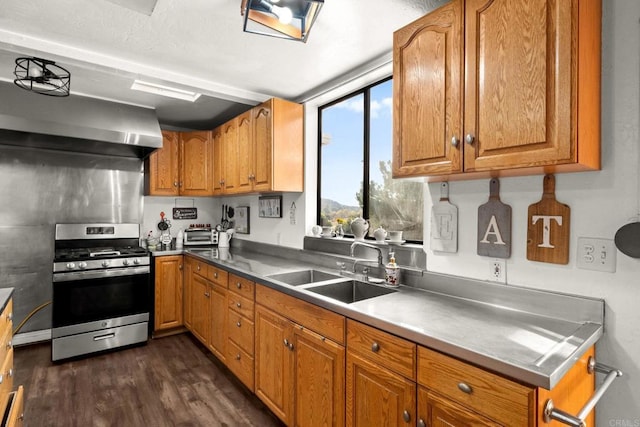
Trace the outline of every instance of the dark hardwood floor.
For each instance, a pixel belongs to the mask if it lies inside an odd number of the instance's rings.
[[[281,422],[218,361],[187,333],[152,340],[146,345],[81,359],[54,364],[50,359],[51,344],[39,344],[14,348],[15,385],[23,384],[25,388],[25,427],[60,426],[111,426],[126,427],[151,426],[155,427],[170,426],[283,426]]]

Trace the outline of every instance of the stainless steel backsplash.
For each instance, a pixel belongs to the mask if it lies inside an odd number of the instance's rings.
[[[92,222],[123,222],[140,223],[142,215],[143,168],[142,161],[134,158],[124,158],[5,146],[0,146],[0,287],[14,287],[14,327],[18,325],[33,309],[50,300],[52,295],[52,269],[54,241],[54,224],[59,223]],[[49,329],[51,325],[51,306],[42,310],[27,322],[20,332]]]

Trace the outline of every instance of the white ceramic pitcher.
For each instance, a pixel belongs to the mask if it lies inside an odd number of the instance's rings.
[[[227,248],[230,246],[230,242],[232,238],[235,231],[234,229],[229,229],[225,231],[220,231],[218,234],[218,247],[221,248]]]
[[[369,222],[361,217],[359,217],[351,221],[351,231],[353,232],[355,240],[363,240],[369,228]]]

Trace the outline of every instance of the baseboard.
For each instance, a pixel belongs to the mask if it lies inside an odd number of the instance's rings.
[[[51,329],[45,329],[47,330],[42,330],[23,333],[16,334],[12,339],[12,344],[15,346],[37,343],[38,342],[47,341],[51,340]]]

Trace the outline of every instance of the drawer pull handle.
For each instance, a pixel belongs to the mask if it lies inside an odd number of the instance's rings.
[[[109,339],[115,337],[115,333],[109,333],[107,334],[95,336],[93,337],[93,341],[97,341]]]
[[[407,423],[409,423],[411,421],[411,417],[409,412],[406,410],[404,410],[403,413],[403,420]]]
[[[426,424],[424,420],[423,419],[419,419],[418,422],[418,427],[426,427]]]
[[[372,352],[376,353],[379,352],[380,348],[380,345],[376,342],[374,342],[371,347]]]
[[[596,372],[606,373],[605,379],[599,387],[576,416],[570,414],[554,407],[552,399],[548,399],[545,404],[543,413],[545,423],[549,423],[553,420],[575,427],[583,427],[586,425],[584,420],[601,398],[615,379],[624,374],[619,370],[603,364],[597,363],[593,357],[590,357],[587,366],[589,374]]]
[[[459,390],[467,394],[472,394],[473,390],[471,386],[463,382],[459,382],[458,385]]]

